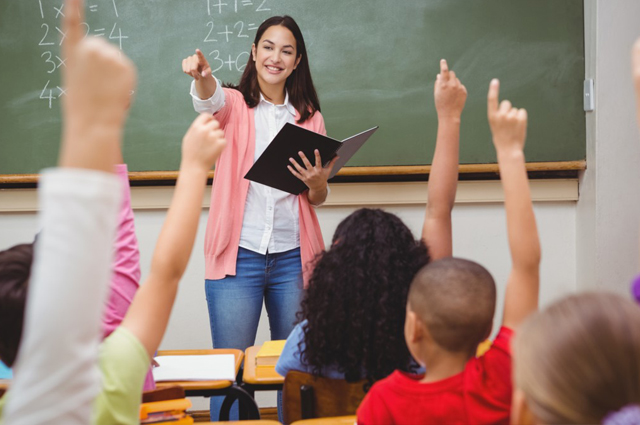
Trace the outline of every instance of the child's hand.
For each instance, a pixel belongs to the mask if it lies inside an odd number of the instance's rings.
[[[454,72],[449,70],[446,60],[442,59],[440,63],[441,71],[437,76],[434,88],[434,93],[435,103],[438,119],[449,118],[460,118],[467,98],[467,90],[456,77]]]
[[[63,31],[66,35],[61,49],[66,60],[66,68],[63,68],[62,76],[67,94],[64,99],[63,107],[65,125],[82,128],[87,125],[96,126],[122,127],[126,118],[132,92],[136,82],[136,72],[134,64],[114,46],[97,37],[85,37],[82,25],[84,15],[82,0],[66,0],[66,12],[63,19]]]
[[[182,62],[182,68],[184,73],[193,77],[197,81],[201,79],[213,79],[211,68],[203,53],[198,49],[196,49],[196,54],[190,56],[186,58]]]
[[[491,81],[488,96],[488,116],[489,122],[493,136],[493,141],[497,151],[510,151],[508,150],[522,151],[525,143],[527,124],[527,114],[526,110],[522,109],[513,108],[510,101],[504,100],[498,107],[499,89],[499,81],[495,79]]]
[[[210,170],[226,145],[224,133],[216,119],[211,114],[201,114],[194,120],[183,139],[182,146],[182,162],[190,167],[201,167],[205,170]]]

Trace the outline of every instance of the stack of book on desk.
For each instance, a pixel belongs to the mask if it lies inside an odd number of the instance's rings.
[[[186,414],[186,410],[192,406],[191,401],[185,398],[184,390],[179,387],[169,387],[169,388],[148,392],[143,395],[143,402],[140,408],[140,424],[153,424],[190,425],[194,423],[193,418]]]
[[[262,346],[256,355],[255,362],[257,367],[275,367],[276,364],[283,350],[286,340],[276,340],[272,341],[266,341]]]

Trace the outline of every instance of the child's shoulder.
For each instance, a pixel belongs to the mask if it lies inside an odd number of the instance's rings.
[[[508,354],[511,355],[511,342],[515,334],[511,328],[504,326],[502,326],[499,331],[492,343],[487,353],[491,352],[493,350],[499,350]]]
[[[396,370],[388,376],[376,382],[371,388],[370,392],[387,392],[402,393],[406,391],[411,391],[424,385],[421,381],[425,374],[415,374],[398,370]]]

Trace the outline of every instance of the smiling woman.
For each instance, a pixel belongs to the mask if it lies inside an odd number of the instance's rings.
[[[300,163],[291,159],[290,171],[307,185],[308,190],[297,196],[244,179],[245,174],[286,123],[296,124],[321,134],[326,133],[318,99],[311,76],[304,39],[296,22],[290,16],[277,16],[268,19],[258,28],[249,59],[238,86],[223,87],[213,75],[209,64],[201,51],[183,60],[183,71],[193,78],[191,93],[196,111],[215,114],[225,132],[228,148],[219,159],[213,184],[210,210],[205,240],[205,288],[214,348],[235,348],[243,350],[254,344],[263,301],[268,313],[272,339],[286,339],[293,327],[303,288],[307,281],[308,263],[325,248],[313,206],[323,203],[327,195],[327,181],[333,162],[324,168],[318,154],[313,164],[301,154]],[[211,397],[211,419],[215,420],[221,401]]]

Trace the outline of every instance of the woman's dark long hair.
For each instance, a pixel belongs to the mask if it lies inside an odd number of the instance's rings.
[[[337,367],[340,372],[344,373],[347,381],[356,381],[365,378],[371,383],[387,376],[396,369],[410,371],[413,362],[404,340],[405,311],[409,286],[417,271],[429,262],[428,250],[422,241],[417,241],[404,223],[396,216],[378,209],[359,209],[340,223],[334,235],[331,248],[319,256],[298,314],[298,320],[308,320],[304,327],[304,347],[300,344],[303,361],[311,367],[314,373],[320,375],[322,367]]]
[[[264,21],[257,30],[254,43],[257,47],[264,32],[271,26],[280,25],[290,30],[295,37],[297,54],[296,59],[300,58],[299,64],[286,81],[285,86],[288,93],[290,102],[300,115],[298,123],[302,123],[313,116],[316,111],[320,112],[320,105],[310,72],[306,48],[302,33],[294,19],[286,15],[272,17]],[[248,61],[238,86],[234,87],[242,93],[246,103],[251,108],[256,107],[260,100],[260,90],[255,63],[250,54]]]

